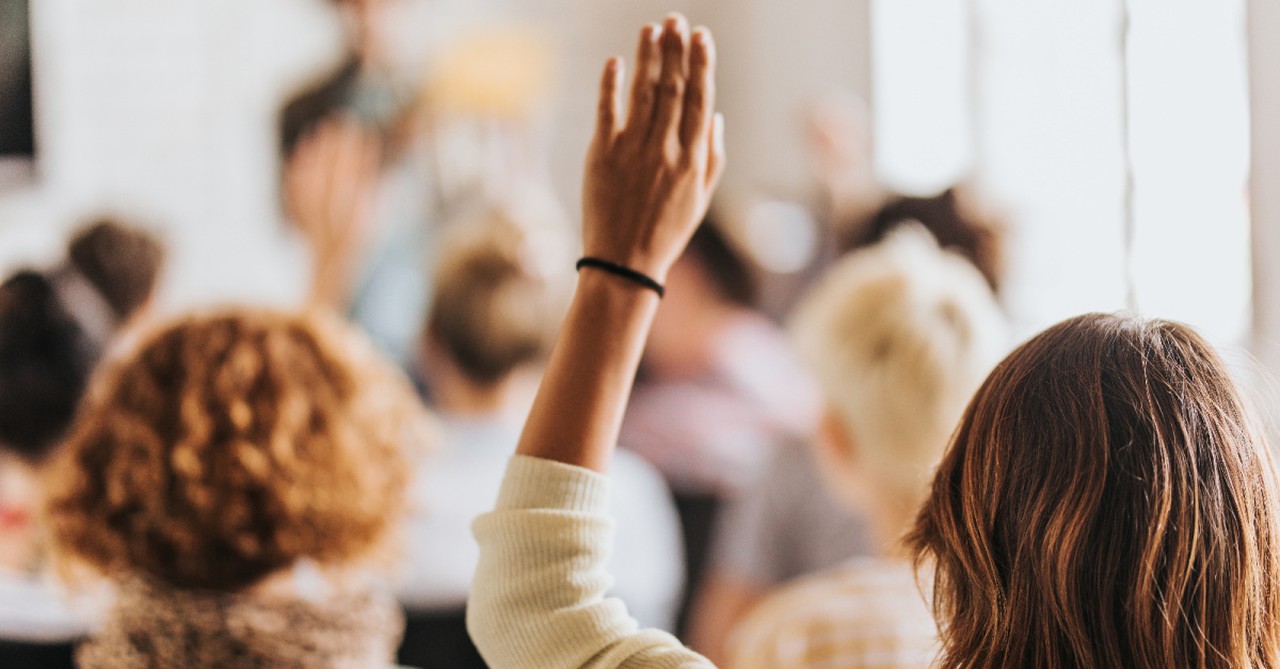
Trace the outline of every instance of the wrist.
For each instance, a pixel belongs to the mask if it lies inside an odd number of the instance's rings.
[[[636,281],[614,273],[590,266],[585,266],[578,271],[578,293],[609,298],[610,302],[648,304],[656,305],[662,300],[658,292]]]
[[[653,292],[660,298],[665,295],[665,286],[652,276],[625,264],[618,263],[596,256],[585,256],[576,263],[575,269],[581,274],[585,270],[592,272],[602,272],[624,280]]]

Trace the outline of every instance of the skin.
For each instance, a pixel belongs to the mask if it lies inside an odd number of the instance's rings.
[[[686,18],[673,13],[660,26],[647,26],[641,31],[629,104],[622,103],[623,63],[617,56],[607,61],[602,78],[596,131],[588,152],[584,188],[584,247],[586,255],[621,263],[663,282],[705,213],[724,166],[723,121],[714,111],[715,48],[710,33],[702,28],[690,32]],[[518,446],[517,453],[607,472],[637,366],[660,299],[654,291],[596,268],[582,270],[579,283]]]
[[[283,186],[289,215],[307,242],[314,256],[309,302],[311,306],[342,310],[347,303],[358,261],[370,235],[374,195],[379,174],[381,147],[376,137],[364,130],[353,119],[337,118],[323,122],[302,140],[286,165]]]

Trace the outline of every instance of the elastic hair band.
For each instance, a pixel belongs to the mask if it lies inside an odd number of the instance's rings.
[[[584,257],[576,262],[576,269],[580,270],[585,267],[590,267],[600,269],[633,282],[650,289],[657,293],[660,298],[665,295],[665,289],[663,285],[649,276],[624,265],[593,257]]]

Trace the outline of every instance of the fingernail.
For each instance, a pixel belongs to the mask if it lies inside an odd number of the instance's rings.
[[[649,24],[644,27],[644,38],[650,42],[657,42],[662,32],[662,26],[655,24]]]

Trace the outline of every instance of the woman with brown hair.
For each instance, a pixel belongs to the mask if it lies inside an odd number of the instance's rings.
[[[1027,342],[998,366],[975,396],[940,467],[910,539],[920,565],[935,566],[934,607],[942,628],[942,667],[1280,667],[1280,503],[1272,461],[1222,360],[1207,342],[1183,324],[1093,313],[1063,322]]]
[[[1097,315],[1068,321],[1029,341],[996,369],[968,409],[912,536],[922,567],[936,570],[935,593],[945,667],[1280,667],[1280,528],[1275,469],[1219,356],[1185,325]],[[472,634],[490,667],[704,668],[712,664],[661,632],[639,631],[620,603],[603,597],[610,580],[603,566],[608,544],[607,471],[623,408],[668,271],[700,220],[723,163],[719,121],[712,121],[714,52],[708,32],[690,31],[681,16],[643,30],[628,115],[619,102],[621,62],[613,58],[605,68],[597,133],[589,153],[584,203],[585,258],[577,291],[494,512],[476,521],[481,557],[468,614]]]
[[[344,325],[327,316],[237,311],[184,318],[156,331],[105,372],[53,466],[47,509],[55,552],[69,566],[85,566],[115,581],[119,596],[102,629],[80,649],[81,667],[372,667],[390,664],[403,621],[393,599],[380,595],[359,565],[376,554],[403,507],[408,446],[421,442],[422,414],[409,384]]]

